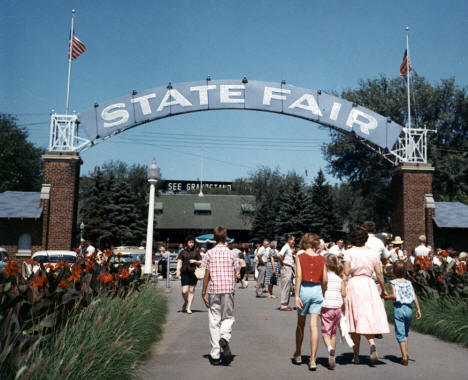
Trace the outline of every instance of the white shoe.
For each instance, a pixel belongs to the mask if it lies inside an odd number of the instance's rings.
[[[245,288],[249,287],[248,286],[248,281],[245,281]]]
[[[187,309],[186,313],[188,314],[192,314],[192,313],[191,309]]]

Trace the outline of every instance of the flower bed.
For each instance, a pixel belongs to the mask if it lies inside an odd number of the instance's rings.
[[[131,268],[127,268],[122,265],[111,265],[112,251],[106,251],[103,258],[92,257],[78,259],[75,265],[63,262],[52,265],[40,265],[30,260],[28,264],[40,267],[39,271],[26,278],[21,274],[16,262],[10,260],[0,275],[0,378],[8,379],[21,368],[20,364],[23,360],[25,355],[31,355],[34,349],[65,324],[69,317],[91,304],[97,296],[117,297],[124,298],[131,292],[138,291],[145,281],[141,277],[141,262],[134,263]]]

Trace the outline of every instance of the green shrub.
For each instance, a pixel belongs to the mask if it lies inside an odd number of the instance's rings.
[[[109,379],[120,378],[124,379],[134,377],[136,364],[140,361],[153,342],[160,336],[167,309],[166,297],[153,285],[148,284],[142,288],[140,292],[135,291],[131,292],[124,298],[104,296],[98,298],[85,308],[69,317],[63,327],[56,330],[48,340],[37,347],[32,353],[27,367],[22,368],[20,377],[30,379]]]
[[[413,313],[412,329],[421,333],[433,335],[445,341],[460,343],[468,348],[468,322],[467,318],[468,312],[468,301],[464,298],[457,298],[449,296],[439,296],[435,294],[424,297],[420,297],[419,300],[422,316],[421,320],[416,320],[415,314],[416,307],[413,307],[414,315]],[[389,322],[393,322],[393,302],[386,302],[386,309]]]

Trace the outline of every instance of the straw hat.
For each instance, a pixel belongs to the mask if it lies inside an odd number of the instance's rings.
[[[459,259],[465,259],[468,255],[468,253],[463,251],[463,253],[462,251],[459,255]]]
[[[401,244],[405,241],[401,240],[401,237],[400,236],[396,236],[395,238],[396,239],[391,242],[394,244]]]

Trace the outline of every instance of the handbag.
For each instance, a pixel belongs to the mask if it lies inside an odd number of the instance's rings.
[[[198,266],[195,270],[195,277],[196,275],[197,279],[202,280],[204,278],[205,274],[205,268],[199,267]]]

